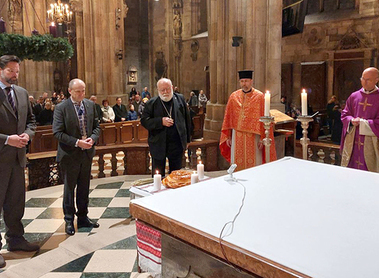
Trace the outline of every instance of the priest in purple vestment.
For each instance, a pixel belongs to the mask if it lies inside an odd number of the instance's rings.
[[[375,172],[379,172],[379,143],[378,139],[379,135],[379,90],[376,85],[379,81],[379,69],[372,67],[363,70],[361,80],[362,88],[350,95],[346,102],[346,106],[341,115],[341,119],[343,123],[343,129],[341,141],[341,154],[342,156],[341,165],[346,167]]]

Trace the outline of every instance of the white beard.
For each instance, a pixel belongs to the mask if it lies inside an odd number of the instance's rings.
[[[160,100],[163,100],[165,102],[166,102],[170,101],[173,97],[173,94],[169,95],[171,96],[165,97],[161,95],[158,96],[162,99]]]

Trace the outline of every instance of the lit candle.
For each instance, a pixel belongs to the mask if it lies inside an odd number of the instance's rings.
[[[154,176],[154,181],[153,188],[155,191],[159,191],[161,188],[161,174],[158,173],[160,172],[156,171],[156,174]]]
[[[304,116],[308,115],[307,102],[307,94],[305,89],[303,89],[301,95],[301,100],[302,112],[302,116]]]
[[[270,96],[271,96],[269,91],[266,91],[264,98],[265,99],[264,112],[264,116],[270,116]]]
[[[197,171],[199,180],[205,179],[204,178],[204,164],[202,164],[201,160],[198,165],[197,163]]]
[[[5,22],[1,16],[0,21],[0,34],[3,33],[7,32],[6,31],[5,24]]]
[[[197,175],[196,171],[193,171],[192,175],[191,173],[191,184],[194,184],[198,182],[198,173]]]
[[[57,35],[57,30],[55,25],[53,21],[52,23],[49,27],[49,31],[51,35],[55,38]]]

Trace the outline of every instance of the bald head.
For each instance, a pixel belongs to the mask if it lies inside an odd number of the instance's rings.
[[[85,84],[82,80],[78,79],[72,79],[69,83],[69,88],[68,90],[73,100],[79,102],[83,100],[85,95],[85,88],[86,88]]]
[[[75,84],[80,83],[84,84],[85,85],[84,81],[80,80],[82,79],[74,78],[76,79],[72,79],[69,83],[69,89],[72,89]]]
[[[361,81],[362,86],[366,91],[370,91],[374,89],[376,85],[379,81],[379,71],[377,68],[373,67],[369,67],[364,70],[362,74]]]

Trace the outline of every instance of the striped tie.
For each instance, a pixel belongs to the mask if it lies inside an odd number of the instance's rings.
[[[8,100],[13,109],[16,114],[17,114],[17,109],[13,98],[11,92],[11,87],[6,87],[5,90],[7,94],[8,98]]]

